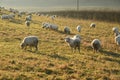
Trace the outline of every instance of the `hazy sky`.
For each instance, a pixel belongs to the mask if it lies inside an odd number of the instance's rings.
[[[50,10],[54,9],[58,9],[62,8],[62,9],[66,8],[73,9],[71,8],[76,8],[76,1],[78,0],[0,0],[0,5],[8,8],[13,7],[11,8],[26,9],[28,8],[32,10],[32,8],[41,9],[49,10],[52,9]],[[119,9],[120,5],[120,0],[79,0],[80,7],[108,7],[106,8],[112,7],[110,8],[114,7],[118,7]]]

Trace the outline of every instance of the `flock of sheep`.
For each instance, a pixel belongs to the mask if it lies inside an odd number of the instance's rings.
[[[33,48],[31,47],[33,47],[37,50],[38,50],[38,46],[39,40],[37,36],[28,36],[24,38],[20,45],[22,49],[25,49],[25,51],[27,47]],[[77,48],[79,53],[80,53],[81,36],[77,34],[78,35],[76,35],[72,37],[65,37],[65,42],[69,44],[68,45],[72,48],[71,49],[73,52],[76,51]],[[91,43],[91,47],[92,47],[94,52],[98,52],[99,51],[101,47],[101,43],[99,39],[94,39]],[[55,24],[50,23],[46,22],[43,22],[42,24],[42,28],[56,30],[56,31],[58,30],[58,26]],[[120,33],[118,28],[116,27],[115,27],[111,30],[114,32],[115,36],[115,41],[117,45],[120,45]],[[15,16],[15,14],[13,13],[17,12],[13,9],[10,9],[10,12],[14,12],[11,14],[6,14],[8,15],[5,14],[1,15],[1,19],[3,20],[4,19],[13,19]],[[29,27],[32,20],[32,15],[28,15],[27,17],[26,15],[25,22],[26,26]],[[70,34],[70,27],[66,26],[64,28],[64,33],[69,34]],[[77,31],[80,32],[81,32],[81,27],[79,24],[76,28]],[[95,23],[91,23],[90,28],[95,28],[96,26],[96,24]],[[55,15],[50,17],[52,18],[50,19],[54,20],[56,17]],[[19,13],[18,15],[19,17],[22,16],[22,13]]]

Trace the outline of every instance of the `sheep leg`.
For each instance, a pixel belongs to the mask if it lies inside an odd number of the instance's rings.
[[[80,47],[78,47],[78,50],[80,54]]]
[[[38,49],[38,48],[39,47],[35,46],[37,52]]]

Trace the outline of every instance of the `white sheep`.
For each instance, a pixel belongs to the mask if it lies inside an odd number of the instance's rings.
[[[95,23],[91,23],[90,26],[90,28],[95,28],[96,26],[96,24]]]
[[[115,43],[118,45],[120,45],[120,33],[119,35],[115,37]]]
[[[70,34],[70,28],[67,26],[65,26],[64,31],[65,33]]]
[[[118,47],[119,50],[120,42],[120,34],[115,37],[115,42]]]
[[[76,49],[77,47],[80,54],[80,43],[81,43],[80,39],[76,38],[74,38],[66,37],[65,40],[65,42],[67,42],[69,46],[70,46],[72,51],[74,52],[73,49],[77,50]]]
[[[78,34],[74,36],[73,35],[73,39],[77,38],[81,40],[81,36]]]
[[[50,23],[45,22],[43,23],[42,24],[42,28],[47,28],[45,29],[49,28]]]
[[[2,16],[1,14],[1,19],[9,19],[9,16],[4,14]]]
[[[112,30],[115,36],[119,35],[120,34],[119,31],[118,27],[113,27]]]
[[[31,15],[27,15],[29,16],[26,16],[25,20],[27,21],[31,21],[32,20],[32,16]]]
[[[38,49],[38,37],[34,36],[27,36],[29,37],[25,37],[21,43],[21,45],[20,43],[21,48],[26,50],[27,47],[33,48],[32,47],[36,48],[37,51]]]
[[[91,47],[92,47],[94,52],[98,52],[101,47],[101,43],[99,39],[94,39],[91,43]]]
[[[48,25],[50,29],[58,31],[56,30],[58,30],[58,26],[54,24],[50,24]]]
[[[26,26],[29,27],[30,25],[30,21],[25,21]]]
[[[55,20],[56,16],[57,15],[53,15],[49,17],[53,20]]]
[[[3,14],[1,17],[1,19],[13,19],[15,17],[11,14],[7,15],[5,14]]]
[[[81,30],[81,26],[79,25],[78,24],[77,28],[76,28],[79,33]]]

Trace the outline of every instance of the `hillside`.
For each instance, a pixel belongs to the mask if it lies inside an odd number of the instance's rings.
[[[120,78],[120,49],[116,51],[116,45],[114,42],[114,36],[112,32],[112,28],[116,26],[120,27],[120,24],[112,22],[98,21],[79,19],[74,19],[68,18],[58,17],[53,21],[48,17],[44,16],[40,16],[33,14],[32,19],[32,21],[29,30],[24,23],[25,21],[25,14],[22,18],[18,18],[17,15],[14,20],[1,20],[0,18],[0,80],[73,80],[71,79],[78,80],[119,80]],[[37,51],[23,50],[20,48],[20,44],[24,37],[29,36],[29,35],[33,35],[38,36],[40,40],[39,45],[39,50]],[[74,36],[75,34],[80,34],[82,38],[81,49],[80,53],[77,52],[73,53],[63,39],[67,36]],[[91,41],[96,38],[97,38],[101,40],[102,45],[102,49],[98,53],[94,53],[91,47],[90,46]],[[42,22],[48,22],[56,24],[59,26],[59,31],[48,30],[42,28]],[[71,34],[69,35],[63,33],[64,26],[70,26],[71,30]],[[81,25],[83,30],[79,33],[75,30],[77,25]],[[97,25],[95,29],[90,29],[89,26],[92,22],[96,23],[96,25]],[[1,13],[10,13],[5,11],[6,12],[0,12]]]

